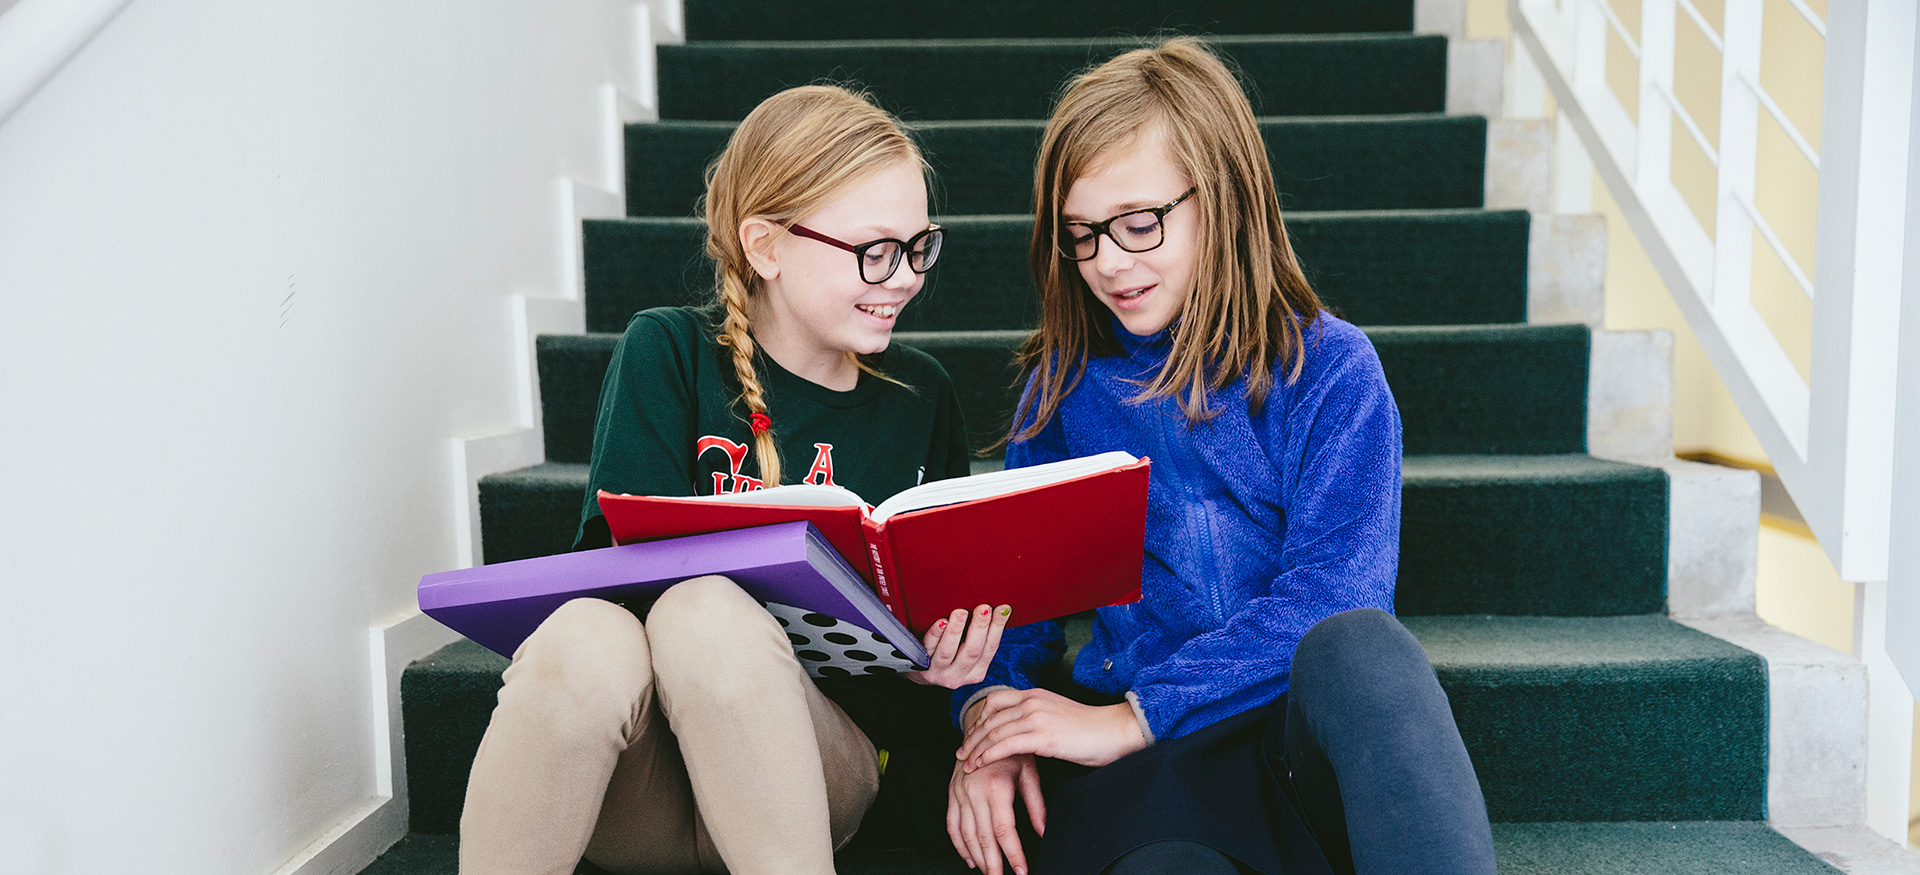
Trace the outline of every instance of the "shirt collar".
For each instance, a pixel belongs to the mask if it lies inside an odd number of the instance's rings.
[[[1117,317],[1110,315],[1114,335],[1128,359],[1142,363],[1157,363],[1166,359],[1171,351],[1173,329],[1179,324],[1177,319],[1167,327],[1153,334],[1142,336],[1128,332]]]

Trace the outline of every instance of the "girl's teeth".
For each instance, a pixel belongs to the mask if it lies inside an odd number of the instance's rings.
[[[898,312],[898,307],[894,305],[857,305],[861,310],[879,318],[891,318]]]

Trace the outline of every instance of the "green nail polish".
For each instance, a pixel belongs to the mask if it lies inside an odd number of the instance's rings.
[[[1004,606],[998,611],[1002,617],[1010,616],[1011,611],[1010,607]]]

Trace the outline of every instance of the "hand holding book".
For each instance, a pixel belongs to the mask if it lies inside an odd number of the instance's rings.
[[[927,669],[905,673],[905,677],[916,683],[955,689],[984,679],[1012,612],[1010,606],[1004,605],[995,608],[982,604],[971,613],[957,608],[949,617],[931,625],[922,639],[932,661]]]

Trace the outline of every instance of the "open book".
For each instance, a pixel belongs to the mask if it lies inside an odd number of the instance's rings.
[[[1050,619],[1096,607],[1138,601],[1143,554],[1149,462],[1121,451],[1041,465],[928,483],[901,492],[875,507],[843,488],[798,484],[736,494],[693,497],[634,496],[600,492],[598,499],[615,543],[623,544],[801,520],[812,522],[831,545],[870,583],[890,612],[917,635],[956,609],[1009,603],[1015,625]]]

